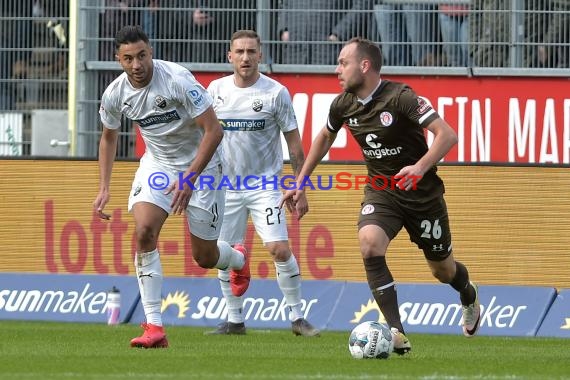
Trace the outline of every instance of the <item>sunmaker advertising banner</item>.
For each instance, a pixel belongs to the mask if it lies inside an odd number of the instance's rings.
[[[172,325],[215,326],[219,323],[227,320],[227,310],[226,303],[222,295],[218,280],[199,278],[194,279],[176,278],[164,279],[162,308],[163,312],[163,323]],[[290,328],[289,313],[286,302],[275,280],[253,280],[248,290],[244,296],[244,312],[246,326],[250,328]],[[344,286],[344,282],[326,281],[304,281],[302,289],[302,311],[305,317],[319,329],[325,329],[328,320],[337,306],[338,296]],[[139,302],[131,319],[136,323],[144,321],[144,312]]]
[[[556,295],[555,289],[546,287],[498,286],[479,286],[479,298],[481,306],[481,317],[479,334],[484,335],[513,336],[534,336]],[[405,332],[418,333],[456,334],[462,332],[462,310],[457,292],[447,285],[413,284],[398,284],[397,287],[400,313]],[[359,323],[368,320],[385,321],[366,283],[347,283],[339,303],[343,308],[337,308],[331,319],[330,329],[335,330],[347,330]]]
[[[137,282],[134,277],[121,276],[87,275],[54,275],[2,273],[0,277],[0,320],[34,320],[80,322],[98,322],[107,323],[107,297],[110,290],[114,287],[120,291],[121,297],[120,321],[125,323],[129,320],[133,305],[138,301],[139,293]]]
[[[538,331],[537,336],[562,337],[570,338],[570,289],[565,289],[560,291]]]
[[[0,320],[39,320],[106,323],[106,301],[109,290],[114,286],[121,291],[121,322],[138,324],[145,321],[136,279],[132,276],[53,275],[14,274],[0,273]],[[567,333],[570,317],[567,312],[569,291],[563,291],[557,296],[554,288],[521,286],[493,286],[481,285],[478,292],[481,305],[481,320],[480,335],[504,336],[533,336],[537,335],[570,337]],[[302,310],[306,318],[323,331],[348,331],[363,321],[385,321],[366,283],[311,280],[302,282]],[[164,278],[161,308],[165,325],[195,326],[210,328],[227,319],[227,309],[217,279],[205,278],[177,278]],[[404,328],[410,333],[461,334],[461,307],[457,293],[448,285],[422,284],[398,284],[399,307]],[[287,329],[291,327],[288,308],[275,279],[258,280],[254,279],[244,297],[244,312],[247,327],[253,329]]]

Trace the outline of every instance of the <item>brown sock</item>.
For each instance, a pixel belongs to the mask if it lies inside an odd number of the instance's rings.
[[[462,305],[467,306],[471,304],[475,301],[475,289],[471,285],[469,280],[469,276],[467,268],[461,263],[456,261],[456,273],[454,278],[450,283],[451,286],[460,293],[460,298]]]
[[[397,294],[393,278],[387,266],[386,261],[384,256],[377,256],[369,258],[363,260],[369,285],[373,296],[386,320],[389,326],[397,328],[400,332],[405,333],[401,321],[398,305]]]

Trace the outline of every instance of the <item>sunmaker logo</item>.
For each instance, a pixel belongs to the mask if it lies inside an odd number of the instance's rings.
[[[458,304],[407,302],[403,302],[399,307],[402,323],[411,326],[460,326],[462,323],[462,307]],[[501,305],[497,303],[497,297],[493,296],[487,305],[481,305],[481,327],[497,328],[501,329],[508,328],[512,328],[523,315],[528,308],[528,305]],[[378,322],[385,323],[385,319],[374,300],[370,299],[367,304],[361,306],[360,310],[354,313],[354,318],[349,322],[357,324],[365,320],[371,320],[370,312],[376,315]]]
[[[244,314],[246,320],[273,321],[288,321],[288,314],[289,310],[285,299],[271,298],[246,298],[244,301]],[[207,296],[199,299],[196,305],[197,311],[191,314],[191,319],[199,319],[203,318],[212,319],[226,319],[227,315],[227,309],[225,299],[217,297],[211,297]],[[310,311],[313,306],[318,303],[317,299],[306,300],[302,298],[301,302],[302,304],[301,308],[304,314],[306,319]]]
[[[210,319],[221,319],[225,320],[227,317],[227,308],[225,299],[222,297],[217,297],[205,296],[195,299],[195,303],[191,304],[189,295],[185,292],[181,291],[175,291],[174,293],[170,293],[162,301],[162,312],[171,307],[178,306],[177,318],[182,319],[187,317],[187,311],[193,311],[189,316],[192,320]],[[289,309],[285,299],[257,297],[257,298],[248,297],[244,299],[244,315],[246,320],[250,321],[254,320],[263,321],[288,321]],[[301,299],[303,315],[307,318],[312,307],[319,303],[318,299],[311,299],[309,300]]]
[[[147,127],[156,124],[168,123],[174,120],[180,120],[180,117],[176,110],[165,112],[165,113],[153,115],[145,118],[144,119],[134,120],[136,122],[142,127]]]
[[[190,300],[188,294],[181,291],[177,291],[173,293],[169,293],[166,298],[162,300],[161,307],[161,314],[172,305],[176,305],[178,309],[177,318],[186,318],[186,313],[189,309]]]
[[[106,312],[106,306],[107,293],[90,291],[91,283],[86,283],[81,291],[41,290],[3,289],[0,290],[0,311],[11,313],[17,312],[36,313],[71,314],[102,314]]]
[[[258,120],[244,119],[223,119],[219,121],[224,130],[231,131],[254,131],[263,130],[265,127],[265,119]]]

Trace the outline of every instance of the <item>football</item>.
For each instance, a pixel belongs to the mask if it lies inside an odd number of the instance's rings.
[[[352,331],[350,335],[348,345],[350,353],[354,359],[387,359],[393,351],[394,345],[394,339],[389,327],[387,325],[373,321],[366,321],[356,326]]]

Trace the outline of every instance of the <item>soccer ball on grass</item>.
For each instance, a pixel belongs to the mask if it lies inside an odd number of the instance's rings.
[[[393,351],[394,345],[394,339],[389,327],[383,324],[373,321],[366,321],[356,326],[352,331],[350,335],[348,344],[349,350],[353,358],[360,359],[370,359],[374,358],[381,359],[387,359]]]

